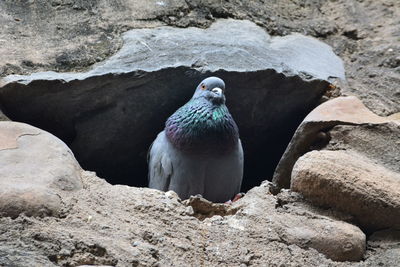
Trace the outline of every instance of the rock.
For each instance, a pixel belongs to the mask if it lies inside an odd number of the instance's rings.
[[[348,88],[343,88],[345,92],[355,94],[375,112],[386,115],[400,111],[400,99],[397,88],[394,84],[398,84],[400,75],[396,58],[399,49],[397,28],[399,9],[387,6],[386,0],[379,0],[374,2],[353,0],[336,2],[326,1],[316,1],[306,4],[285,0],[277,2],[269,2],[267,6],[261,1],[247,1],[235,0],[223,2],[216,0],[199,1],[195,0],[189,2],[182,0],[156,1],[140,0],[131,0],[117,3],[111,0],[93,1],[80,4],[67,0],[50,2],[43,0],[16,3],[6,1],[0,2],[0,9],[4,11],[0,19],[0,23],[4,26],[0,36],[2,43],[0,47],[0,76],[4,77],[9,74],[23,74],[46,70],[63,71],[81,71],[115,53],[121,46],[120,33],[133,28],[152,28],[162,25],[181,27],[195,26],[205,28],[218,18],[248,19],[260,25],[274,36],[285,36],[292,32],[298,32],[316,37],[332,45],[335,52],[345,60],[349,84]],[[394,0],[390,0],[389,4],[394,7],[398,3]],[[30,14],[42,14],[36,17]],[[381,31],[383,26],[388,31]]]
[[[387,123],[355,125],[339,125],[332,128],[328,133],[331,139],[324,149],[329,150],[351,150],[361,154],[386,168],[391,170],[400,174],[400,118],[396,119],[392,115]]]
[[[387,229],[373,233],[369,238],[368,242],[368,246],[373,250],[378,252],[379,256],[375,254],[371,253],[366,253],[366,258],[364,262],[366,266],[395,266],[398,264],[398,260],[400,256],[400,231],[391,229]]]
[[[360,100],[353,96],[341,97],[329,101],[322,104],[316,108],[305,118],[296,131],[281,159],[274,173],[273,180],[276,188],[274,190],[282,188],[289,188],[292,169],[298,158],[307,152],[313,149],[320,149],[328,144],[330,137],[329,130],[336,125],[361,125],[370,124],[374,127],[378,127],[383,124],[389,124],[397,122],[396,115],[388,117],[381,117],[376,115],[366,108]],[[354,140],[358,138],[353,138],[350,146],[358,144],[359,150],[366,150],[369,146],[368,153],[372,152],[376,142],[379,142],[381,148],[374,153],[382,156],[386,154],[386,149],[390,149],[391,153],[387,158],[393,157],[391,166],[397,166],[399,156],[395,150],[389,148],[392,146],[399,147],[395,137],[392,137],[392,142],[385,142],[386,138],[381,135],[381,139],[377,138],[371,140],[372,136],[368,138],[368,141]],[[365,133],[361,138],[359,139],[366,139]],[[393,134],[393,131],[388,131]]]
[[[6,242],[1,242],[4,244],[0,244],[0,262],[1,266],[33,266],[54,267],[54,264],[44,255],[38,255],[37,253],[30,251],[25,251],[21,249],[18,245],[11,245],[5,244]]]
[[[364,262],[363,266],[371,267],[380,266],[385,266],[389,267],[398,265],[398,260],[400,256],[400,248],[396,247],[398,248],[393,248],[385,250],[378,250],[378,253],[367,258]]]
[[[0,121],[7,121],[10,119],[8,117],[3,114],[1,110],[0,111]]]
[[[153,27],[161,24],[156,17],[172,15],[187,10],[187,4],[182,0],[173,0],[164,5],[158,5],[156,1],[149,2],[145,0],[132,0],[122,3],[117,3],[112,1],[98,2],[94,1],[77,3],[66,0],[48,2],[41,0],[33,2],[22,2],[15,5],[8,2],[0,2],[0,9],[4,11],[0,19],[1,24],[5,26],[0,38],[7,40],[7,44],[0,47],[1,60],[0,69],[0,74],[7,74],[18,72],[30,72],[34,69],[44,69],[73,70],[84,69],[93,64],[108,57],[119,49],[121,44],[119,33],[124,31],[128,28],[144,26]],[[15,33],[23,33],[16,38]],[[23,45],[29,43],[29,47]],[[30,14],[41,14],[36,16]]]
[[[274,190],[284,187],[289,187],[293,190],[299,192],[320,206],[331,207],[352,215],[356,223],[368,231],[389,227],[398,227],[400,223],[400,197],[398,193],[400,185],[400,157],[398,153],[400,149],[400,122],[397,114],[387,117],[380,117],[369,111],[356,97],[340,97],[320,105],[307,116],[297,130],[276,169],[273,180],[275,185]],[[322,151],[307,152],[314,149]]]
[[[291,189],[300,193],[318,205],[323,206],[332,207],[350,214],[354,216],[357,224],[368,230],[368,231],[392,227],[400,228],[400,174],[390,170],[378,164],[356,152],[348,150],[349,151],[313,151],[306,154],[297,161],[292,172]]]
[[[52,135],[39,129],[26,124],[14,122],[0,122],[0,216],[9,216],[14,218],[23,213],[29,216],[57,215],[61,208],[61,200],[60,195],[64,192],[69,192],[78,190],[82,188],[80,176],[80,166],[76,161],[72,153],[64,143]]]
[[[188,199],[184,200],[183,203],[189,207],[191,207],[190,214],[201,220],[212,217],[217,215],[220,216],[225,216],[234,214],[238,211],[230,205],[221,203],[214,203],[205,199],[199,195],[196,196],[192,196]]]
[[[346,222],[325,220],[318,218],[305,220],[301,217],[296,220],[291,220],[289,221],[282,217],[281,223],[287,227],[284,232],[284,240],[289,243],[292,243],[304,248],[312,247],[329,258],[336,261],[358,261],[363,258],[366,246],[366,238],[364,233],[357,227]]]
[[[216,266],[239,266],[243,264],[259,266],[269,266],[277,263],[287,265],[291,264],[313,266],[321,265],[342,266],[344,264],[331,260],[347,261],[360,260],[365,248],[365,235],[356,227],[336,219],[320,209],[313,207],[299,197],[278,205],[278,197],[269,193],[269,184],[266,183],[249,191],[243,198],[231,205],[226,205],[225,209],[232,211],[199,220],[194,212],[187,212],[188,207],[178,199],[158,190],[117,185],[113,186],[86,170],[82,175],[83,189],[64,194],[62,200],[65,207],[63,217],[30,217],[20,216],[13,220],[8,217],[0,217],[1,251],[13,253],[13,265],[20,265],[30,259],[37,265],[45,266],[49,265],[78,266],[83,264],[96,265],[129,266],[151,266],[157,264],[163,266]],[[215,207],[202,203],[201,208],[222,210],[222,203]],[[0,265],[10,265],[9,257],[0,257]]]
[[[400,230],[390,229],[385,229],[387,230],[383,230],[375,232],[371,235],[370,236],[368,242],[369,245],[375,248],[378,247],[386,249],[392,248],[398,246],[396,247],[400,248]]]
[[[323,94],[330,88],[329,84],[337,79],[344,80],[344,70],[341,60],[334,54],[329,46],[313,38],[295,34],[282,37],[273,37],[251,21],[218,20],[207,29],[162,27],[150,29],[134,29],[123,34],[124,44],[118,52],[107,60],[94,66],[86,72],[70,73],[41,72],[26,76],[11,75],[3,78],[4,86],[0,88],[0,97],[5,113],[15,120],[27,122],[55,134],[69,145],[84,168],[93,170],[113,183],[120,183],[138,186],[147,186],[147,171],[146,156],[148,148],[158,132],[163,128],[165,119],[190,98],[197,83],[206,76],[213,75],[223,78],[227,85],[227,105],[239,126],[246,157],[245,176],[249,178],[244,183],[244,190],[260,183],[263,178],[271,174],[295,129],[307,113],[319,103]],[[258,156],[267,148],[269,152],[267,160]]]
[[[272,209],[272,203],[276,204],[276,199],[267,194],[265,197],[261,195],[270,189],[261,186],[250,191],[243,200],[245,207],[242,212],[248,214],[268,214],[266,221],[266,226],[267,231],[275,231],[279,234],[280,238],[289,244],[295,244],[303,248],[313,248],[330,258],[336,261],[358,261],[364,256],[366,239],[365,235],[357,226],[338,220],[331,216],[325,215],[320,210],[312,208],[307,205],[299,206],[298,203],[304,203],[304,201],[298,198],[294,201],[290,201],[283,204],[278,204],[278,209]],[[264,199],[264,202],[259,200]],[[259,204],[264,203],[264,205]]]

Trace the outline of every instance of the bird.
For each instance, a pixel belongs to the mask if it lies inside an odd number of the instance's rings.
[[[198,85],[191,99],[184,105],[175,111],[166,121],[164,130],[159,133],[150,147],[148,154],[148,170],[149,188],[167,191],[172,190],[183,200],[199,194],[204,198],[215,203],[224,203],[240,192],[243,174],[244,157],[238,127],[226,105],[225,90],[225,84],[223,80],[217,77],[208,77]]]

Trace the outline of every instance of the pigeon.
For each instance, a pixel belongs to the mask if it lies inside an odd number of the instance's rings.
[[[228,201],[240,191],[243,173],[243,163],[244,159],[242,146],[237,125],[225,104],[225,84],[222,79],[215,77],[209,77],[202,81],[196,89],[192,98],[167,119],[164,130],[160,132],[150,147],[148,156],[149,178],[149,187],[164,191],[174,190],[181,199],[186,199],[193,195],[200,195],[210,201],[220,203]]]

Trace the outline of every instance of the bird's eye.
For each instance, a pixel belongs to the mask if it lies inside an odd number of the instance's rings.
[[[202,90],[206,90],[206,85],[204,84],[202,84],[201,87]]]

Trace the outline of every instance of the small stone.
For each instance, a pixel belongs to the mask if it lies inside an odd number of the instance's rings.
[[[187,206],[185,209],[185,213],[188,215],[193,216],[194,215],[194,211],[192,206]]]
[[[141,243],[138,241],[134,241],[132,244],[133,247],[136,247],[140,245]]]
[[[166,196],[171,199],[179,199],[178,195],[176,194],[177,193],[171,190],[170,190],[166,192],[165,191],[165,196]]]

